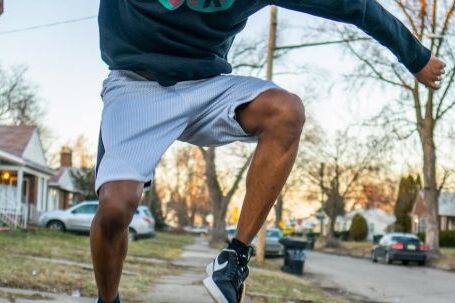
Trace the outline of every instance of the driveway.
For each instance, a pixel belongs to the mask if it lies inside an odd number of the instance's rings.
[[[411,265],[411,266],[375,264],[368,260],[327,254],[315,252],[308,252],[305,267],[305,274],[315,280],[317,284],[326,289],[339,291],[350,297],[352,301],[361,302],[373,302],[414,303],[418,302],[449,303],[454,302],[455,294],[455,273]]]

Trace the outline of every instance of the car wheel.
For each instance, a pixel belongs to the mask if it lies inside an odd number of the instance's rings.
[[[53,220],[55,221],[51,221],[47,224],[47,228],[54,231],[64,232],[65,230],[65,226],[62,221]]]
[[[409,261],[405,260],[403,260],[402,263],[404,265],[408,265],[409,263]]]
[[[134,232],[134,230],[130,228],[128,234],[128,240],[131,241],[136,241],[137,239],[137,234],[135,230]]]
[[[426,261],[424,259],[423,261],[419,261],[418,264],[420,266],[425,266],[426,265]]]
[[[392,259],[391,261],[389,253],[388,251],[385,255],[385,263],[388,264],[392,264]]]
[[[373,263],[377,263],[378,261],[376,257],[374,250],[371,254],[371,259]]]

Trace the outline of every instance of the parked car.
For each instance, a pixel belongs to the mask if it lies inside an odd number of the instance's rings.
[[[382,237],[377,245],[374,246],[372,250],[371,257],[372,261],[376,263],[378,260],[382,260],[385,264],[390,264],[396,261],[401,261],[405,266],[410,262],[416,262],[422,266],[426,264],[428,247],[423,243],[420,240],[416,235],[405,233],[390,233]]]
[[[266,256],[283,256],[284,252],[284,248],[283,245],[278,241],[285,236],[283,235],[282,231],[278,228],[270,228],[272,229],[267,229],[266,236],[265,248],[265,252]],[[257,238],[257,236],[253,241],[252,245],[254,249],[255,250],[256,250]]]
[[[88,232],[99,204],[99,201],[85,201],[74,206],[66,210],[60,210],[44,213],[39,220],[39,225],[53,230],[62,231],[69,231]],[[135,240],[141,237],[154,236],[155,232],[155,220],[147,207],[143,206],[139,206],[134,215],[131,223],[129,227],[129,240]]]
[[[185,232],[198,235],[207,235],[208,233],[208,226],[200,225],[192,225],[190,226],[185,226],[183,229]]]
[[[237,228],[232,226],[231,227],[227,227],[226,230],[226,242],[229,243],[230,243],[235,236],[236,234]]]

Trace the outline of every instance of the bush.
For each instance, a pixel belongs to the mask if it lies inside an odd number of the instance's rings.
[[[443,247],[455,247],[455,231],[441,231],[440,234],[440,246]]]
[[[455,247],[455,231],[440,231],[439,238],[439,242],[441,247]],[[423,242],[425,242],[425,233],[419,233],[418,236],[421,240]]]
[[[357,241],[364,241],[366,238],[368,234],[368,228],[366,220],[362,215],[358,214],[356,214],[353,219],[352,222],[349,233],[352,240]]]

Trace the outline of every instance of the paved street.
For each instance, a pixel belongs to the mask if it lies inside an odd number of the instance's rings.
[[[314,252],[309,252],[305,267],[306,274],[316,280],[319,285],[328,289],[338,289],[352,294],[361,302],[398,302],[402,303],[413,302],[451,303],[455,301],[455,273],[411,265],[411,266],[375,264],[368,260],[345,257]]]

